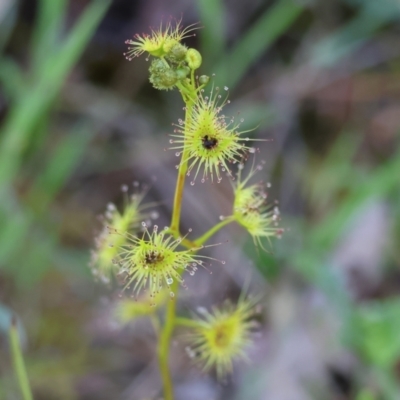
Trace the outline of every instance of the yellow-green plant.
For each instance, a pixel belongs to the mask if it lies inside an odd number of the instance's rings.
[[[145,53],[151,58],[149,79],[155,89],[164,90],[178,89],[184,102],[185,118],[177,123],[171,137],[170,144],[180,157],[170,226],[161,230],[156,224],[151,228],[143,221],[139,230],[137,222],[144,219],[141,206],[142,196],[134,197],[121,213],[110,205],[106,216],[104,229],[101,233],[93,259],[93,272],[107,282],[112,275],[120,277],[125,289],[133,290],[134,295],[142,298],[145,290],[152,306],[167,298],[164,319],[155,323],[158,330],[158,355],[164,390],[164,400],[173,400],[173,387],[168,364],[170,340],[176,325],[188,328],[188,353],[201,363],[205,370],[215,369],[220,378],[231,371],[233,360],[244,357],[246,348],[251,341],[251,335],[254,324],[252,319],[255,302],[242,297],[236,305],[228,303],[192,319],[176,316],[176,309],[179,285],[184,285],[183,273],[193,275],[207,257],[196,254],[205,247],[205,243],[221,228],[235,221],[246,229],[258,245],[262,239],[281,235],[281,230],[276,226],[279,216],[277,208],[266,206],[266,193],[260,185],[247,185],[255,169],[243,180],[240,167],[237,182],[233,184],[234,202],[231,215],[224,218],[209,230],[193,240],[183,235],[180,230],[181,206],[186,177],[191,176],[191,185],[200,174],[201,180],[221,181],[223,175],[233,176],[230,165],[238,162],[241,168],[246,154],[255,151],[247,145],[250,139],[243,136],[244,131],[240,131],[240,123],[222,113],[223,109],[229,102],[226,97],[226,89],[221,91],[213,85],[207,93],[204,88],[209,84],[210,78],[205,75],[197,76],[196,71],[201,65],[203,56],[195,49],[186,47],[182,42],[197,27],[192,25],[183,30],[180,21],[162,25],[148,35],[135,35],[134,39],[125,42],[130,46],[125,56],[130,60]],[[154,313],[151,307],[143,306],[139,308],[126,303],[118,312],[126,323],[126,316],[148,315],[154,320]]]

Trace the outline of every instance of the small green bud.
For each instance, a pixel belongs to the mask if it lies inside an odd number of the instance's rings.
[[[206,75],[202,75],[199,77],[199,81],[200,85],[207,85],[210,79],[210,77]]]
[[[150,75],[150,81],[156,89],[162,90],[166,90],[171,89],[176,83],[178,79],[177,74],[174,70],[169,67],[163,60],[159,59],[153,60],[149,69]]]
[[[176,70],[177,78],[180,80],[186,78],[190,72],[190,69],[188,67],[184,66],[185,67],[181,67]]]
[[[162,73],[167,69],[170,67],[166,65],[166,63],[161,59],[154,59],[151,63],[149,70],[150,74],[158,74]]]
[[[202,58],[201,54],[195,49],[191,48],[187,50],[187,51],[185,59],[188,64],[189,67],[194,70],[199,68],[202,62]]]
[[[169,39],[167,38],[164,43],[162,47],[165,54],[169,54],[170,53],[174,46],[179,45],[179,43],[178,41],[173,39]]]
[[[185,60],[185,58],[187,51],[187,47],[179,43],[175,43],[170,50],[167,55],[166,58],[170,61],[174,63],[179,63]]]

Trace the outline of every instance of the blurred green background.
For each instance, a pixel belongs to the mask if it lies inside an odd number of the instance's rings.
[[[151,186],[146,200],[159,202],[160,225],[169,223],[177,161],[168,144],[171,123],[182,117],[182,104],[176,92],[160,93],[149,85],[146,59],[124,60],[125,40],[172,16],[183,19],[184,26],[199,21],[203,27],[186,44],[200,48],[204,62],[200,73],[215,74],[214,84],[229,87],[231,104],[227,113],[241,115],[246,129],[256,126],[255,137],[274,140],[261,143],[255,161],[266,161],[258,178],[272,183],[270,198],[279,200],[285,235],[273,245],[271,254],[259,252],[239,227],[225,228],[214,241],[229,239],[229,243],[216,249],[216,257],[227,260],[224,268],[216,267],[212,276],[202,272],[188,282],[189,290],[184,293],[183,310],[220,303],[224,298],[237,298],[243,284],[250,281],[251,291],[263,294],[262,324],[248,365],[239,364],[230,380],[221,383],[191,367],[179,335],[174,343],[171,363],[178,400],[213,400],[400,399],[400,45],[400,3],[396,0],[192,0],[91,0],[0,0],[0,399],[20,399],[8,351],[7,332],[11,314],[18,315],[26,363],[35,399],[127,399],[158,399],[161,387],[155,357],[155,339],[150,324],[141,320],[123,327],[114,321],[112,309],[118,301],[118,289],[104,288],[92,280],[88,265],[94,234],[100,227],[98,219],[109,201],[122,204],[121,185],[137,181]],[[232,192],[227,178],[219,185],[208,182],[187,187],[182,215],[184,227],[200,234],[231,209]]]

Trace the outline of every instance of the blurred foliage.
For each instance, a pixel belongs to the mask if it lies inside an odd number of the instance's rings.
[[[108,311],[110,304],[97,304],[104,292],[91,284],[87,264],[95,216],[110,199],[120,200],[118,185],[137,178],[151,180],[143,160],[160,159],[174,172],[174,166],[155,148],[167,146],[155,132],[167,132],[166,123],[176,119],[178,105],[149,89],[145,62],[127,65],[122,56],[124,38],[152,23],[157,25],[162,11],[179,16],[183,10],[188,23],[199,19],[204,27],[193,41],[198,40],[205,60],[204,71],[216,73],[216,84],[232,88],[232,110],[246,117],[244,128],[258,126],[257,132],[272,133],[274,141],[268,148],[265,178],[273,183],[271,196],[281,200],[283,224],[288,230],[270,254],[255,251],[253,243],[246,243],[244,249],[270,287],[279,289],[282,285],[322,294],[340,327],[329,345],[340,345],[357,358],[357,366],[346,376],[354,389],[310,398],[371,400],[400,398],[399,382],[400,340],[399,266],[400,220],[399,74],[400,56],[398,45],[400,6],[396,0],[254,1],[244,5],[240,1],[200,0],[193,2],[140,2],[95,0],[91,2],[39,0],[34,10],[28,2],[8,0],[0,5],[0,119],[0,330],[6,334],[11,314],[18,313],[27,332],[26,362],[36,399],[86,399],[129,398],[132,377],[150,374],[144,365],[151,364],[152,351],[143,337],[117,335],[99,309]],[[343,246],[358,235],[353,230],[357,220],[365,223],[360,230],[377,230],[371,242],[356,244],[367,252],[382,239],[373,277],[367,283],[362,280],[368,266],[342,261],[347,256]],[[5,340],[0,363],[0,399],[18,399]],[[266,371],[260,370],[237,391],[237,398],[262,398]],[[383,231],[368,219],[372,204],[384,206],[387,226]],[[160,189],[158,194],[164,202],[167,191]],[[266,328],[275,329],[272,318]],[[266,297],[273,303],[274,291]]]

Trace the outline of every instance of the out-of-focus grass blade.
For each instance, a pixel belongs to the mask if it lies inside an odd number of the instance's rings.
[[[352,3],[353,6],[357,4],[360,8],[358,15],[353,18],[350,22],[339,30],[328,37],[320,41],[314,48],[312,54],[312,62],[318,66],[327,67],[333,65],[343,57],[349,54],[375,35],[378,30],[386,24],[392,21],[397,21],[400,15],[400,6],[398,0],[383,0],[378,2],[374,0],[354,0],[356,1],[347,0],[348,3]]]
[[[27,233],[28,228],[32,220],[30,216],[14,207],[13,208],[2,206],[2,221],[0,233],[0,259],[1,261],[0,268],[13,268],[8,262],[14,254],[16,249],[20,249]]]
[[[400,167],[400,152],[397,152],[392,159],[372,173],[367,180],[353,185],[347,199],[313,229],[305,234],[306,240],[299,251],[293,253],[291,257],[293,262],[307,278],[319,286],[324,280],[329,266],[321,266],[325,258],[328,251],[332,249],[335,244],[341,237],[352,217],[367,201],[374,198],[386,196],[393,190],[400,185],[398,174]],[[327,281],[328,286],[334,286],[333,281],[329,282],[330,278]]]
[[[36,234],[34,239],[29,241],[26,245],[27,254],[22,258],[20,254],[13,258],[15,260],[20,260],[14,274],[17,284],[21,287],[27,287],[40,280],[44,273],[55,265],[51,261],[51,254],[59,249],[55,250],[57,246],[57,239],[56,235],[49,236],[45,231],[42,230]]]
[[[200,16],[200,20],[202,24],[207,29],[202,29],[200,33],[200,40],[203,57],[204,70],[208,70],[211,65],[215,63],[224,52],[225,40],[225,24],[224,15],[225,15],[223,3],[221,0],[198,0],[197,4]]]
[[[14,0],[2,0],[0,3],[0,54],[8,40],[10,34],[14,26],[16,20],[17,12],[17,2]]]
[[[360,144],[362,137],[361,135],[355,135],[345,132],[339,136],[323,163],[317,168],[311,168],[303,171],[304,190],[312,207],[322,208],[328,205],[340,189],[347,188],[355,183],[353,182],[359,178],[360,173],[353,165],[352,160]]]
[[[330,248],[340,236],[353,214],[358,210],[370,199],[386,196],[394,189],[399,187],[400,183],[398,171],[400,171],[400,150],[393,157],[393,158],[378,168],[371,174],[367,180],[352,186],[352,191],[345,202],[341,205],[329,216],[321,224],[315,228],[310,236],[310,241],[315,248]]]
[[[22,153],[29,142],[29,137],[43,114],[51,104],[61,87],[68,73],[78,58],[110,4],[109,0],[97,0],[88,6],[68,37],[60,47],[59,52],[52,57],[49,57],[43,66],[42,73],[37,85],[29,91],[18,107],[14,108],[9,117],[3,130],[0,145],[0,187],[10,182],[17,171]]]
[[[81,160],[91,136],[87,127],[79,127],[68,134],[55,150],[45,169],[33,184],[30,192],[27,196],[27,201],[34,210],[17,209],[15,205],[9,214],[14,216],[5,221],[0,237],[0,258],[6,266],[17,257],[22,244],[27,250],[16,265],[8,265],[9,268],[13,268],[19,284],[29,284],[40,278],[50,265],[51,253],[57,244],[56,237],[56,232],[41,232],[32,237],[31,232],[33,224],[48,208],[51,202],[70,176],[73,170]]]
[[[360,308],[360,321],[362,332],[360,339],[365,355],[372,361],[374,365],[385,368],[392,368],[396,363],[400,355],[400,301],[395,298],[384,301],[372,303]]]
[[[235,47],[229,54],[224,54],[214,70],[217,82],[231,87],[235,86],[245,73],[251,64],[255,62],[260,56],[280,35],[286,31],[303,10],[303,6],[298,2],[291,0],[280,0],[260,17],[259,21],[255,23],[252,27],[243,37]]]
[[[2,85],[4,91],[11,101],[15,101],[20,98],[24,95],[26,95],[26,91],[27,83],[23,75],[21,68],[12,59],[8,58],[2,58],[0,61],[0,81]]]
[[[40,214],[45,211],[54,197],[62,187],[71,174],[73,170],[81,159],[87,147],[87,145],[92,136],[86,127],[80,127],[67,135],[55,150],[44,171],[38,175],[37,179],[32,186],[31,191],[28,196],[28,200],[36,212]]]
[[[340,59],[354,51],[363,44],[367,40],[372,37],[376,30],[378,29],[388,22],[387,18],[377,15],[372,15],[368,12],[362,12],[345,26],[337,32],[322,40],[313,48],[311,59],[312,63],[319,67],[328,67],[333,65],[339,61]]]
[[[32,393],[24,360],[22,352],[21,339],[20,340],[17,324],[15,317],[14,316],[10,322],[9,331],[9,341],[11,353],[14,369],[14,373],[16,377],[22,398],[24,400],[33,400]]]
[[[33,77],[40,73],[40,69],[45,59],[49,56],[49,53],[55,53],[57,44],[60,40],[60,35],[63,28],[63,24],[66,8],[66,0],[40,0],[38,6],[38,16],[33,35],[32,46],[31,45],[32,51]]]

